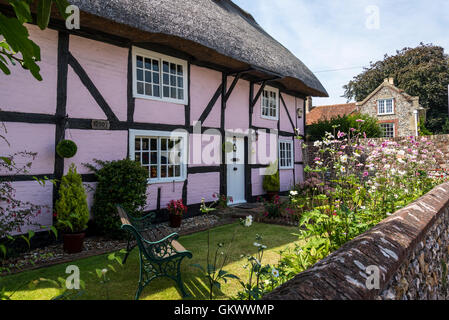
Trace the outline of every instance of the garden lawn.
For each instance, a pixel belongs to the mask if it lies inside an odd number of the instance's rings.
[[[24,300],[47,300],[56,296],[62,291],[46,282],[41,283],[35,288],[31,289],[26,285],[31,281],[41,278],[54,279],[69,276],[65,272],[67,265],[77,265],[80,269],[80,277],[85,283],[85,292],[78,298],[91,300],[112,299],[116,300],[127,299],[134,299],[135,292],[138,284],[139,268],[138,249],[136,248],[128,259],[127,263],[123,266],[108,260],[108,255],[96,256],[50,267],[25,272],[0,278],[0,289],[4,286],[9,294],[16,290],[11,299]],[[211,229],[211,251],[215,251],[217,242],[228,244],[235,232],[235,239],[232,246],[230,262],[223,269],[246,280],[248,276],[247,269],[242,268],[248,261],[241,255],[254,254],[258,251],[254,244],[257,234],[262,235],[264,239],[257,241],[267,246],[262,264],[276,264],[280,257],[279,252],[289,246],[291,247],[298,241],[297,228],[257,223],[248,228],[236,223]],[[180,237],[179,241],[185,248],[193,253],[193,259],[184,259],[182,266],[182,274],[185,287],[191,299],[208,299],[208,291],[206,282],[198,269],[191,264],[200,264],[205,267],[207,252],[207,231]],[[152,282],[142,291],[141,299],[156,300],[173,300],[182,298],[173,280],[162,278]],[[223,283],[220,291],[214,290],[217,299],[232,299],[242,287],[237,280],[231,279],[227,283]],[[105,285],[101,285],[95,271],[97,269],[108,268],[109,263],[113,265],[116,272],[108,271],[111,281]]]

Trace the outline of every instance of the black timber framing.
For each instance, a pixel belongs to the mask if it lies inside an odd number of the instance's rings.
[[[220,194],[227,196],[227,172],[226,155],[224,145],[226,141],[225,125],[226,107],[226,100],[225,100],[227,85],[227,77],[226,73],[222,73],[221,96],[222,97],[221,102],[221,116],[220,129],[222,140],[221,160],[220,181]]]
[[[72,67],[75,72],[79,77],[81,81],[88,90],[94,99],[106,115],[108,120],[112,122],[119,122],[119,121],[106,101],[94,84],[89,77],[85,71],[73,55],[69,51],[69,57],[68,61],[70,66]]]
[[[265,89],[266,83],[265,81],[262,81],[261,88],[260,86],[259,90],[256,95],[252,100],[250,104],[251,112],[252,112],[255,105],[259,99],[262,94],[264,89]]]
[[[56,108],[55,121],[56,125],[55,132],[55,139],[54,150],[55,154],[54,165],[54,172],[53,177],[57,180],[55,184],[53,184],[53,205],[55,204],[59,188],[60,181],[64,172],[64,159],[57,154],[56,149],[59,142],[65,138],[66,115],[67,93],[67,79],[69,60],[69,34],[62,31],[58,33],[58,46],[57,69],[57,93]]]
[[[188,104],[186,105],[185,106],[185,128],[188,130],[190,128],[191,122],[191,91],[190,93],[191,87],[191,66],[190,62],[188,62],[187,73],[188,82],[187,85],[188,86],[187,91]]]
[[[234,78],[234,79],[229,89],[226,94],[225,99],[226,103],[227,102],[235,87],[242,75],[242,73],[238,73]]]
[[[287,107],[285,102],[281,93],[279,94],[280,98],[280,102],[281,101],[284,108],[286,112],[289,119],[289,121],[292,127],[293,132],[296,132],[296,128],[293,122],[290,114]]]
[[[200,117],[198,121],[202,123],[204,123],[218,99],[222,94],[223,90],[223,84],[220,84],[213,96],[204,110]]]
[[[199,167],[189,167],[188,170],[188,174],[194,174],[205,173],[209,173],[220,172],[221,168],[221,166],[203,166]]]
[[[151,130],[171,130],[185,128],[190,133],[194,130],[190,123],[190,105],[186,105],[185,109],[186,121],[184,125],[169,125],[146,123],[134,123],[134,99],[132,89],[132,42],[128,39],[115,36],[94,30],[84,28],[80,30],[67,30],[62,22],[51,21],[49,27],[59,31],[58,44],[58,82],[57,107],[56,114],[40,114],[17,112],[0,112],[0,120],[7,122],[44,123],[56,125],[55,144],[65,137],[65,128],[92,130],[92,119],[67,118],[66,111],[67,85],[67,72],[69,63],[78,75],[74,67],[77,62],[68,49],[69,34],[83,37],[129,49],[128,64],[128,103],[127,122],[119,121],[113,113],[107,115],[111,122],[110,130],[146,129]],[[199,61],[192,57],[169,47],[165,47],[157,44],[151,44],[150,50],[186,59],[189,64],[189,88],[188,92],[190,104],[190,64],[209,68],[221,72],[225,75],[247,80],[247,77],[242,74],[254,69],[252,68],[234,71],[221,66]],[[272,81],[280,77],[274,77],[250,81],[250,105],[249,116],[250,128],[256,128],[252,126],[254,107],[261,94],[267,82],[274,87],[279,88],[280,92],[304,99],[305,106],[305,96],[299,92],[286,90],[281,84]],[[226,85],[221,88],[222,102],[222,125],[218,128],[208,128],[202,127],[203,131],[210,129],[221,129],[222,137],[225,138],[224,122],[225,116],[223,111],[226,107],[226,102],[232,92],[226,92]],[[55,169],[54,174],[40,175],[36,177],[46,176],[50,179],[59,179],[63,176],[64,163],[63,159],[59,159],[55,152]],[[252,168],[265,167],[267,165],[252,165],[245,163],[245,179],[248,183],[249,194],[252,194],[251,175],[246,173]],[[226,165],[224,164],[219,167],[212,167],[210,172],[220,172],[222,177],[220,184],[220,191],[223,187],[223,180],[226,184]],[[15,177],[10,176],[3,176],[20,181],[34,180],[33,176],[21,175]],[[84,182],[96,182],[96,175],[82,175]],[[262,82],[262,86],[254,99],[254,83]],[[278,132],[283,136],[295,136],[294,134],[286,132]],[[306,132],[305,113],[303,117],[304,125],[304,137]],[[197,170],[207,170],[188,168],[189,172]],[[62,41],[67,41],[63,50]],[[53,194],[54,200],[57,194],[56,189]],[[224,76],[221,82],[226,83]]]
[[[127,121],[130,123],[134,122],[135,101],[133,89],[134,86],[133,81],[133,67],[132,58],[133,60],[132,53],[132,46],[131,48],[130,46],[128,55],[127,82]]]

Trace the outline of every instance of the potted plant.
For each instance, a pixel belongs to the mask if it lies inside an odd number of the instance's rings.
[[[280,187],[280,183],[279,170],[277,170],[276,162],[268,168],[263,180],[263,189],[267,192],[267,196],[269,201],[272,201],[273,198],[279,194]]]
[[[183,214],[187,212],[187,206],[184,205],[182,199],[176,201],[172,200],[168,203],[167,208],[169,212],[170,226],[170,227],[175,228],[179,228],[181,224]]]
[[[74,253],[81,252],[83,248],[83,244],[89,218],[89,213],[87,200],[81,177],[77,172],[74,164],[72,164],[69,169],[68,173],[62,178],[59,190],[59,197],[55,205],[55,216],[57,220],[56,225],[57,229],[63,234],[64,250],[68,253]]]

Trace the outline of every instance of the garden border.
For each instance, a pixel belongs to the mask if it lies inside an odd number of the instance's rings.
[[[277,288],[272,292],[263,297],[267,300],[362,300],[385,299],[443,299],[449,296],[447,289],[448,274],[440,264],[440,259],[448,263],[449,257],[449,182],[436,187],[431,191],[419,199],[381,222],[370,230],[347,243],[306,271],[299,274],[293,279]],[[366,284],[369,276],[367,266],[377,266],[379,271],[379,288],[368,289]]]

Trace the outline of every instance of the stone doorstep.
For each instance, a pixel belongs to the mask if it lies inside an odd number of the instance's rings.
[[[66,263],[78,260],[100,255],[116,252],[123,249],[126,249],[126,243],[115,248],[99,249],[95,249],[74,254],[68,256],[43,263],[38,263],[34,265],[27,266],[21,269],[13,270],[9,273],[5,272],[4,273],[0,273],[0,277],[12,275],[27,271],[29,271]],[[209,229],[233,223],[236,220],[228,217],[222,218],[216,223],[212,225],[207,227],[197,228],[198,229],[192,228],[176,232],[181,236],[190,235],[199,232],[206,231]]]

